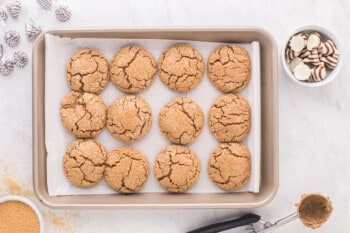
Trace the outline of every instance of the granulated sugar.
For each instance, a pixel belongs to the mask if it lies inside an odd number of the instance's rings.
[[[30,206],[19,201],[7,201],[0,204],[0,233],[17,233],[21,232],[26,233],[39,233],[40,229],[39,220],[36,214]]]

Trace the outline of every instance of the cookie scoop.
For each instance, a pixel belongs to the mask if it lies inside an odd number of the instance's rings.
[[[332,203],[329,197],[326,197],[319,193],[311,193],[309,194],[303,194],[299,203],[296,204],[297,208],[297,212],[300,219],[305,226],[315,229],[320,227],[327,221],[331,214],[333,210]]]
[[[311,194],[306,194],[302,195],[300,202],[295,205],[298,207],[297,212],[280,219],[273,223],[265,220],[261,219],[261,216],[251,213],[246,214],[240,217],[229,220],[222,222],[216,223],[199,228],[188,232],[189,233],[208,233],[221,232],[226,230],[243,226],[247,226],[245,233],[268,233],[273,232],[277,229],[280,228],[290,222],[299,218],[306,227],[309,227],[314,229],[320,227],[327,221],[330,216],[333,209],[332,204],[329,198],[322,195],[318,193],[313,193]]]

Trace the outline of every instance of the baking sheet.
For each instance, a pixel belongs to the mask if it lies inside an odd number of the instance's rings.
[[[46,34],[45,38],[46,48],[45,53],[46,57],[45,72],[45,128],[46,133],[45,138],[47,153],[47,179],[49,196],[88,194],[104,194],[115,193],[115,191],[109,188],[103,180],[92,188],[84,189],[75,187],[65,178],[61,166],[62,157],[67,147],[75,138],[65,130],[60,120],[59,112],[61,99],[70,91],[65,79],[65,65],[74,52],[83,48],[91,48],[100,50],[109,60],[113,57],[114,53],[124,46],[132,44],[140,45],[150,51],[157,60],[163,50],[176,43],[187,43],[199,50],[206,62],[211,51],[223,44],[221,43],[188,41],[136,39],[123,39],[79,38],[71,39]],[[110,151],[118,146],[127,145],[137,148],[148,158],[150,165],[150,175],[148,181],[140,192],[165,192],[159,185],[153,174],[153,163],[156,156],[161,149],[170,144],[162,135],[158,129],[157,118],[159,111],[170,99],[180,96],[187,96],[199,104],[205,114],[205,124],[202,132],[195,142],[188,146],[199,156],[201,163],[201,172],[199,180],[188,192],[193,193],[215,193],[224,192],[211,182],[207,174],[207,161],[211,152],[216,148],[219,143],[211,134],[206,123],[208,119],[206,115],[212,102],[218,97],[223,94],[213,87],[205,74],[203,79],[199,86],[189,93],[181,94],[173,92],[164,86],[158,77],[150,88],[138,95],[144,98],[150,103],[153,113],[153,125],[151,131],[142,139],[133,143],[122,143],[113,138],[106,129],[96,138]],[[236,191],[240,192],[245,191],[258,192],[260,181],[260,50],[258,41],[247,44],[239,44],[250,53],[252,65],[252,76],[249,85],[240,93],[250,102],[252,113],[252,126],[250,134],[244,142],[250,149],[252,156],[252,171],[251,178],[247,185]],[[111,82],[101,96],[108,106],[115,99],[125,94],[117,90]]]

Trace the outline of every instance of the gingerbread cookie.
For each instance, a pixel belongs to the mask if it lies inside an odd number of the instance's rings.
[[[172,145],[165,148],[157,155],[154,167],[154,173],[159,182],[162,187],[168,191],[177,193],[186,191],[195,184],[199,177],[200,171],[200,160],[193,151],[186,147],[177,145]]]
[[[67,149],[63,157],[62,165],[63,169],[65,175],[72,184],[79,187],[84,187],[84,188],[93,186],[102,179],[105,166],[105,164],[107,153],[106,149],[97,141],[92,139],[79,139],[72,142]]]
[[[177,44],[165,50],[161,55],[158,61],[158,69],[159,75],[163,83],[171,89],[178,92],[186,92],[191,90],[195,88],[201,81],[203,77],[204,73],[204,63],[202,55],[194,48],[188,45],[184,44]]]
[[[221,142],[241,142],[246,138],[249,133],[251,126],[251,113],[249,104],[242,96],[233,94],[225,94],[216,99],[209,109],[208,122],[209,128],[213,136]]]
[[[67,82],[70,88],[75,91],[86,92],[97,94],[101,93],[106,87],[108,85],[109,79],[108,71],[109,67],[108,61],[103,54],[96,50],[88,49],[84,49],[75,53],[69,60],[66,66],[66,76]]]
[[[224,190],[229,191],[241,188],[247,183],[250,177],[251,169],[251,158],[249,150],[245,145],[236,143],[222,143],[213,151],[209,159],[208,166],[208,174],[211,180],[219,187]]]
[[[61,119],[65,128],[75,136],[81,138],[93,137],[101,133],[105,125],[106,121],[106,113],[107,109],[105,104],[102,99],[98,96],[94,94],[88,93],[84,93],[72,91],[64,97],[61,103],[61,108],[60,113]]]
[[[110,75],[112,83],[120,90],[126,93],[138,93],[144,90],[152,84],[155,79],[156,75],[156,63],[154,58],[150,52],[141,47],[137,46],[126,46],[117,52],[112,60],[110,64]]]
[[[159,127],[163,135],[171,142],[177,144],[187,144],[192,142],[198,137],[201,132],[203,128],[204,120],[204,115],[200,107],[192,100],[188,98],[184,97],[180,97],[174,99],[169,102],[163,107],[159,113],[158,120]]]
[[[245,49],[237,45],[230,44],[232,45],[225,45],[212,52],[208,60],[207,68],[208,72],[208,76],[213,85],[218,89],[226,93],[231,92],[236,92],[241,90],[246,87],[250,80],[251,72],[251,64],[249,55]]]
[[[131,193],[139,191],[145,183],[148,177],[149,171],[149,167],[148,162],[146,158],[142,153],[135,149],[130,147],[119,147],[107,154],[106,166],[104,174],[104,177],[108,185],[115,190],[121,193]]]
[[[148,133],[151,128],[152,124],[152,111],[150,106],[143,98],[136,96],[122,96],[114,101],[110,106],[107,112],[107,128],[112,135],[115,138],[125,142],[130,142],[134,141],[143,137]]]

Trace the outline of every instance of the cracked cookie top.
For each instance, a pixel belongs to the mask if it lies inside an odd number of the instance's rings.
[[[251,126],[251,113],[249,104],[245,98],[239,95],[231,94],[225,94],[216,99],[211,106],[209,110],[208,117],[208,122],[209,128],[213,136],[221,142],[241,142],[246,138],[249,133]]]
[[[163,107],[159,113],[158,117],[158,121],[159,127],[163,135],[171,142],[177,144],[185,144],[192,143],[200,134],[203,128],[204,122],[204,115],[200,107],[192,100],[188,98],[184,97],[180,97],[174,99],[169,102]]]
[[[210,178],[216,185],[222,189],[227,191],[231,191],[242,187],[249,181],[251,170],[251,158],[249,150],[245,145],[236,143],[222,143],[213,151],[209,159],[208,164],[208,174]]]
[[[73,185],[86,188],[96,185],[101,179],[105,168],[105,164],[107,153],[106,149],[97,141],[92,139],[77,139],[70,144],[65,153],[63,157],[62,166],[64,173],[67,178]]]
[[[106,121],[106,114],[107,108],[103,100],[98,96],[94,94],[90,93],[85,93],[72,91],[63,98],[61,102],[61,107],[60,114],[62,122],[65,128],[75,136],[81,138],[93,137],[101,133],[105,125]]]
[[[178,92],[186,92],[191,90],[195,88],[201,81],[203,77],[204,73],[204,61],[202,55],[194,48],[188,45],[184,44],[177,44],[165,50],[161,55],[158,61],[158,72],[161,79],[163,83],[171,89]]]
[[[109,79],[108,71],[109,67],[108,61],[103,54],[96,50],[88,49],[84,49],[75,53],[69,60],[66,66],[66,76],[67,82],[70,88],[75,91],[86,92],[97,94],[101,93],[106,87],[108,85]]]
[[[155,79],[156,75],[156,63],[154,58],[150,52],[141,47],[137,46],[126,46],[117,52],[112,60],[110,64],[110,75],[112,83],[120,90],[123,92],[131,94],[138,93],[144,90],[152,84]]]
[[[172,145],[165,148],[157,155],[154,167],[154,173],[160,184],[163,188],[170,192],[178,193],[187,191],[191,187],[195,184],[199,177],[200,171],[200,160],[193,151],[186,147],[177,145]]]
[[[251,64],[249,55],[245,49],[237,45],[225,45],[212,52],[208,60],[207,68],[208,72],[208,76],[213,85],[218,89],[226,93],[239,91],[246,87],[250,80],[251,72]]]
[[[107,154],[106,166],[104,174],[104,177],[108,185],[113,189],[121,193],[131,193],[139,191],[144,185],[147,180],[149,173],[149,167],[148,162],[146,158],[141,152],[136,149],[129,147],[119,147]]]
[[[152,111],[150,106],[143,98],[136,96],[122,96],[114,101],[110,106],[107,112],[107,128],[112,135],[115,138],[125,142],[131,142],[144,137],[148,133],[151,128],[152,124]]]

